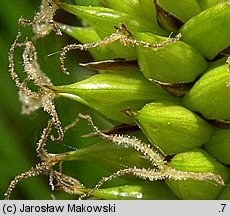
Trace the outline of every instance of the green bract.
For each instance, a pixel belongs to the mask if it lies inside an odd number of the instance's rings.
[[[185,151],[200,146],[208,141],[213,129],[209,124],[197,115],[189,110],[181,106],[167,101],[157,102],[150,103],[143,107],[134,117],[137,122],[145,135],[150,139],[152,143],[157,145],[166,155],[170,154],[171,155],[176,153]]]

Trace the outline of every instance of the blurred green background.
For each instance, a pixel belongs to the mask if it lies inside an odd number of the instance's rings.
[[[21,17],[28,19],[32,19],[35,12],[39,9],[40,1],[36,0],[23,0],[17,1],[10,0],[1,2],[0,13],[0,86],[1,90],[0,97],[0,153],[0,198],[4,200],[4,194],[10,182],[14,177],[22,172],[26,171],[39,162],[38,158],[35,151],[37,142],[44,127],[46,126],[49,116],[40,109],[29,116],[21,115],[21,104],[18,99],[17,90],[14,83],[11,79],[8,70],[8,51],[16,36],[18,29],[18,19]],[[74,41],[67,36],[59,37],[52,33],[51,34],[35,42],[39,56],[39,62],[42,69],[51,79],[54,84],[65,84],[82,79],[90,75],[92,72],[79,68],[77,60],[85,62],[91,58],[87,53],[73,52],[72,55],[68,55],[67,64],[72,73],[68,77],[61,72],[59,65],[59,54],[49,55],[60,50],[62,46]],[[51,199],[51,194],[53,194],[48,185],[48,176],[40,176],[29,179],[23,180],[12,193],[11,199]],[[68,162],[66,167],[64,163],[64,173],[77,178],[89,187],[92,187],[100,178],[100,176],[108,174],[105,170],[91,163],[85,162]],[[91,142],[95,142],[95,138],[88,140],[81,139],[80,135],[91,131],[83,121],[77,127],[66,134],[64,141],[60,143],[53,143],[49,142],[48,147],[49,152],[58,152],[69,151],[77,147],[83,147]],[[55,102],[62,124],[65,125],[71,122],[79,112],[87,112],[93,115],[97,125],[104,121],[100,116],[82,105],[66,99],[57,99]],[[17,67],[17,71],[22,75],[23,71],[21,66],[22,60],[21,55],[23,50],[17,49],[15,57],[15,63]],[[79,21],[74,17],[62,13],[57,15],[57,19],[63,19],[68,23],[78,24]],[[77,196],[71,196],[62,192],[54,192],[56,199],[73,199]],[[21,42],[26,36],[31,34],[30,27],[26,27]]]

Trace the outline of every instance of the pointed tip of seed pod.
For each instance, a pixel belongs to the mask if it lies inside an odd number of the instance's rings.
[[[133,111],[129,108],[125,109],[120,111],[126,114],[126,115],[132,118],[134,118],[136,114],[137,113]]]
[[[225,184],[223,180],[219,175],[218,178],[218,183],[223,186],[225,186]]]
[[[222,186],[226,186],[225,185],[224,181],[220,175],[218,175],[211,173],[210,178],[210,179],[214,185],[218,186],[218,185]]]

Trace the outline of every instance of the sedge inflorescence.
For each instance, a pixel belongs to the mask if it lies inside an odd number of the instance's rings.
[[[59,189],[72,194],[77,194],[82,199],[93,195],[103,184],[116,178],[127,174],[131,174],[141,179],[152,181],[168,180],[170,185],[172,181],[184,181],[189,180],[209,183],[213,185],[224,186],[227,174],[224,178],[217,172],[205,170],[194,171],[179,169],[165,159],[167,155],[176,155],[200,147],[208,141],[214,129],[221,121],[214,126],[206,113],[196,114],[198,107],[190,94],[199,83],[194,85],[194,77],[201,76],[205,71],[194,74],[182,83],[180,75],[171,81],[162,79],[155,79],[149,72],[149,65],[145,65],[140,59],[148,59],[149,52],[156,52],[160,50],[165,55],[171,52],[171,48],[180,51],[188,47],[188,56],[199,57],[203,68],[207,69],[207,64],[202,54],[183,41],[183,31],[167,37],[158,36],[153,40],[152,35],[143,33],[133,33],[125,23],[120,23],[114,32],[100,40],[79,44],[67,44],[60,52],[60,65],[63,72],[69,74],[65,62],[66,54],[71,50],[92,50],[96,48],[107,47],[119,41],[119,46],[136,48],[138,55],[138,66],[136,60],[117,59],[100,61],[84,65],[90,68],[110,70],[116,68],[123,70],[134,70],[133,72],[127,71],[126,75],[117,74],[107,75],[115,84],[115,79],[124,83],[128,86],[133,84],[128,82],[131,78],[135,81],[133,89],[128,89],[128,87],[112,86],[106,83],[106,74],[101,73],[90,79],[67,86],[55,86],[41,69],[38,63],[36,48],[32,40],[26,39],[20,42],[24,26],[31,26],[35,34],[33,40],[43,37],[51,31],[55,31],[56,35],[62,35],[60,24],[55,22],[53,17],[59,7],[66,8],[66,4],[51,0],[43,0],[39,11],[35,15],[33,20],[19,19],[19,30],[15,40],[9,51],[9,69],[12,80],[14,80],[19,92],[19,98],[22,103],[22,114],[29,114],[41,108],[51,116],[47,126],[43,131],[41,137],[37,144],[36,152],[41,162],[28,171],[16,176],[9,186],[5,195],[6,199],[10,198],[11,193],[19,182],[24,179],[40,175],[49,175],[49,184],[52,190]],[[49,137],[56,142],[64,139],[65,132],[76,125],[81,119],[86,120],[95,135],[118,146],[135,149],[145,160],[150,162],[150,167],[139,167],[135,165],[119,169],[107,177],[103,177],[93,189],[88,189],[75,178],[64,174],[60,165],[69,157],[68,153],[48,153],[45,147]],[[73,124],[63,128],[54,103],[55,96],[64,96],[70,96],[78,101],[83,102],[100,112],[105,116],[122,124],[138,125],[148,139],[151,145],[134,136],[120,133],[108,133],[98,130],[89,114],[79,114]],[[107,88],[115,89],[114,100],[121,100],[121,105],[117,108],[115,104],[108,108],[107,102],[104,110],[97,104],[103,96],[97,96],[98,92],[89,91],[91,95],[88,99],[86,93],[90,86],[107,91]],[[23,67],[26,76],[22,82],[15,70],[14,59],[15,48],[23,48]],[[126,99],[124,95],[123,101],[119,91],[129,94],[137,98]],[[158,12],[163,16],[162,9],[158,1],[154,1]],[[58,131],[58,138],[51,133],[53,127]],[[30,89],[28,83],[32,81],[37,90]],[[227,72],[229,75],[229,57],[224,65],[228,68]],[[160,121],[165,117],[169,117],[166,124]],[[163,26],[162,17],[158,18],[158,22]],[[138,70],[140,66],[143,71],[143,76]],[[112,116],[118,112],[121,117]],[[166,147],[169,140],[171,147]],[[230,84],[226,81],[225,88]],[[171,27],[166,23],[166,29]],[[95,97],[95,102],[89,101]],[[184,102],[178,101],[183,97]],[[196,150],[199,153],[203,154],[201,150]],[[59,170],[55,168],[59,163]],[[121,115],[120,108],[124,109]],[[144,89],[139,89],[142,84]],[[160,93],[162,99],[158,98]]]

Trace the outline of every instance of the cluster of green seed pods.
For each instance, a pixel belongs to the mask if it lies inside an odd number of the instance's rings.
[[[62,161],[86,160],[98,164],[113,173],[107,180],[127,174],[134,174],[133,178],[127,177],[124,185],[100,189],[103,180],[94,188],[98,190],[83,189],[91,195],[105,199],[224,199],[230,197],[230,191],[225,185],[230,181],[230,126],[230,89],[229,85],[230,63],[227,59],[230,45],[230,0],[191,0],[187,1],[173,0],[103,0],[103,5],[98,1],[87,1],[98,6],[72,5],[54,0],[53,3],[61,9],[73,14],[83,21],[83,27],[72,26],[60,23],[55,23],[55,28],[59,29],[82,43],[65,46],[61,54],[61,67],[66,72],[64,61],[67,52],[73,49],[88,50],[95,61],[80,64],[82,66],[99,72],[80,81],[74,81],[70,84],[54,85],[50,82],[40,79],[38,73],[35,80],[32,73],[28,75],[28,80],[34,80],[37,87],[41,89],[39,96],[48,96],[50,106],[43,108],[48,112],[50,107],[54,109],[53,97],[67,97],[85,105],[96,111],[114,125],[113,129],[103,133],[94,125],[89,117],[80,117],[87,120],[96,134],[105,140],[83,148],[64,153],[56,154],[55,157]],[[73,186],[73,194],[77,191]],[[154,182],[143,181],[148,179]],[[142,178],[137,180],[135,176]],[[58,118],[55,110],[55,117]]]
[[[96,61],[104,61],[86,64],[89,68],[98,69],[99,73],[82,81],[68,85],[52,87],[57,95],[65,96],[76,100],[96,110],[116,124],[126,124],[137,125],[153,146],[159,148],[164,154],[173,157],[170,163],[175,169],[190,172],[212,172],[220,175],[226,184],[229,178],[230,172],[226,165],[230,163],[230,130],[225,128],[220,128],[222,120],[227,126],[230,119],[230,90],[227,84],[229,80],[229,66],[226,61],[230,42],[230,2],[221,0],[196,0],[182,1],[158,0],[152,1],[148,0],[140,1],[135,0],[117,1],[104,0],[104,7],[92,7],[72,5],[59,3],[59,7],[79,17],[87,23],[89,27],[75,27],[62,24],[58,24],[60,29],[83,43],[94,43],[95,46],[87,47],[90,53]],[[217,199],[223,187],[195,179],[182,181],[166,180],[166,184],[179,199]],[[120,198],[119,191],[125,192],[128,198],[132,198],[131,192],[135,191],[136,185],[128,187],[101,189],[93,193],[105,198],[112,198],[116,194]],[[107,37],[115,32],[114,27],[124,23],[128,31],[125,40],[108,43]],[[167,43],[178,34],[182,34],[179,40]],[[135,70],[129,65],[130,61],[135,62]],[[126,62],[125,71],[119,59]],[[93,42],[105,40],[105,43],[97,44]],[[178,95],[174,93],[178,90],[183,92]],[[226,197],[229,192],[224,192]]]

